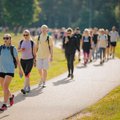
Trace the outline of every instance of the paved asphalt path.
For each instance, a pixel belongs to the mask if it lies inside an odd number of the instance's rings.
[[[44,88],[38,87],[38,85],[32,87],[31,93],[27,94],[28,95],[23,95],[19,92],[15,93],[15,104],[11,107],[10,107],[4,112],[0,112],[0,120],[62,120],[83,109],[95,103],[102,98],[107,94],[114,88],[119,85],[120,85],[120,60],[116,58],[110,60],[103,65],[99,65],[99,60],[95,62],[88,64],[85,68],[80,62],[75,69],[74,75],[74,79],[66,79],[67,73],[65,73],[47,82],[46,87]],[[3,103],[0,103],[0,107],[1,105]]]

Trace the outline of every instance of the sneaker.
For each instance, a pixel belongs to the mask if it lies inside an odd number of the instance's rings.
[[[24,94],[26,94],[26,91],[23,89],[21,89],[21,92]]]
[[[29,85],[26,89],[26,92],[29,93],[30,92],[30,88]]]
[[[79,62],[82,60],[79,58],[78,61]]]
[[[14,95],[11,95],[13,96],[9,98],[9,101],[11,107],[14,103]]]
[[[46,87],[45,83],[44,81],[42,86],[43,88]]]
[[[103,61],[100,61],[100,65],[104,64],[103,63]]]
[[[68,76],[68,79],[71,75],[72,74],[68,74],[67,78]]]
[[[90,64],[92,61],[92,59],[90,59]]]
[[[4,111],[7,110],[7,105],[5,104],[4,103],[0,109],[0,111]]]

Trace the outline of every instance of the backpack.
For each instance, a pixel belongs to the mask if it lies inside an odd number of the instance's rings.
[[[49,51],[51,51],[50,48],[51,50],[49,40],[49,35],[48,35],[46,40],[48,43]],[[40,40],[40,33],[38,37],[38,43]]]
[[[33,49],[34,42],[31,40],[30,39],[32,51],[33,58],[34,58]],[[23,42],[23,40],[21,40],[20,43],[20,49]]]
[[[17,62],[15,57],[14,56],[14,46],[10,46],[10,52],[13,59],[13,62],[16,69],[17,67]],[[1,54],[1,50],[3,49],[4,45],[1,45],[0,48],[0,56]]]

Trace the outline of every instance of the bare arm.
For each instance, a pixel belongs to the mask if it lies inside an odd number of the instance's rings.
[[[18,56],[16,57],[15,58],[17,62],[19,73],[19,75],[23,75],[23,72],[22,71],[20,62]]]

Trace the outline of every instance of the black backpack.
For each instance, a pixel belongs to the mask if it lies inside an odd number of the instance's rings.
[[[32,50],[32,54],[34,59],[33,48],[34,42],[31,40],[30,39]],[[20,43],[20,49],[23,42],[23,40],[21,40]]]
[[[13,62],[16,69],[17,67],[17,62],[15,57],[14,56],[14,46],[10,46],[10,52],[13,58]],[[0,48],[0,56],[1,54],[1,50],[3,49],[4,45],[1,45]]]

